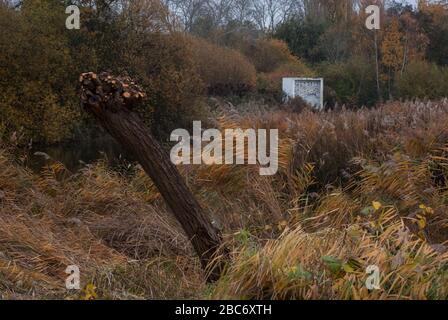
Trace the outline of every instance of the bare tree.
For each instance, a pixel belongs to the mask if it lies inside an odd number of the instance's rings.
[[[253,11],[252,16],[254,21],[259,28],[263,31],[267,33],[273,32],[278,24],[288,19],[288,18],[301,12],[303,5],[302,0],[254,0]]]
[[[241,25],[242,24],[246,21],[251,21],[252,19],[252,15],[254,3],[257,0],[234,0],[233,3],[232,15],[234,20],[238,21]]]
[[[191,31],[195,23],[200,17],[205,15],[207,11],[207,0],[171,0],[166,3],[170,9],[179,19],[184,28],[185,31]]]
[[[200,20],[207,20],[209,26],[215,28],[224,27],[233,21],[237,21],[240,25],[246,22],[253,22],[262,32],[272,32],[275,28],[277,24],[303,11],[303,0],[162,0],[179,19],[184,27],[185,31],[191,32],[196,23]]]
[[[207,0],[206,3],[208,10],[208,14],[212,19],[214,27],[226,25],[231,19],[232,15],[232,9],[234,4],[234,0]]]

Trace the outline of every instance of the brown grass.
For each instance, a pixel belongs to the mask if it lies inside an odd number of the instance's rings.
[[[193,166],[180,168],[197,197],[224,232],[227,246],[231,249],[231,260],[221,280],[212,287],[204,285],[204,276],[185,236],[176,222],[167,211],[155,187],[138,166],[131,177],[114,172],[101,161],[73,175],[58,163],[53,163],[39,175],[33,174],[16,162],[4,147],[0,155],[0,286],[4,298],[82,298],[85,293],[65,291],[65,266],[75,264],[80,267],[83,286],[94,283],[99,299],[179,298],[318,299],[446,299],[448,295],[448,216],[447,212],[448,144],[447,126],[448,104],[447,100],[438,102],[393,102],[371,110],[344,110],[325,113],[254,110],[240,111],[221,108],[215,123],[223,129],[231,127],[279,128],[280,132],[280,171],[275,177],[260,177],[255,166]],[[381,291],[367,291],[365,268],[373,263],[381,269]]]

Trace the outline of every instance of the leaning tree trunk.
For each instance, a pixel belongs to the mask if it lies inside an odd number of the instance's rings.
[[[114,77],[106,73],[97,74],[93,73],[85,73],[80,76],[81,88],[81,99],[83,107],[95,116],[98,122],[129,152],[133,155],[153,181],[169,207],[185,231],[201,261],[203,268],[209,271],[208,280],[213,281],[218,279],[221,271],[221,264],[215,262],[210,269],[210,262],[212,262],[221,243],[221,234],[212,224],[197,201],[168,155],[151,135],[148,129],[138,115],[132,111],[133,107],[146,98],[146,93],[128,77]]]

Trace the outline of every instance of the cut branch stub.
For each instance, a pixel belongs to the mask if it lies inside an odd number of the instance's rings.
[[[98,75],[92,72],[81,74],[80,78],[81,88],[81,99],[84,104],[93,107],[93,111],[101,112],[103,110],[97,108],[103,107],[113,112],[117,112],[117,108],[123,107],[129,110],[131,110],[139,103],[146,99],[146,94],[141,87],[134,82],[131,78],[126,76],[120,77],[112,77],[109,73],[103,72]]]
[[[209,271],[208,280],[212,281],[218,279],[221,273],[223,265],[223,260],[216,257],[222,239],[219,231],[214,227],[186,184],[176,167],[171,161],[167,152],[162,149],[138,115],[131,110],[140,102],[146,98],[144,91],[130,77],[115,77],[107,73],[96,74],[91,72],[80,75],[81,91],[81,99],[83,107],[94,115],[103,128],[107,130],[124,149],[134,156],[157,187],[160,193],[189,238],[196,252],[200,258],[203,268]]]

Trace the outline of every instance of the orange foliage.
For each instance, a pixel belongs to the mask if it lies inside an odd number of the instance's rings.
[[[403,61],[404,48],[402,42],[403,34],[400,32],[398,20],[393,19],[390,24],[383,40],[381,48],[382,57],[382,61],[383,65],[396,71],[402,65]]]
[[[206,85],[210,94],[242,94],[251,90],[255,87],[256,81],[256,71],[254,67],[243,54],[233,49],[218,46],[210,43],[203,39],[195,38],[191,38],[191,42],[193,54],[193,58],[200,76],[203,81]]]
[[[294,61],[287,63],[282,64],[272,72],[268,73],[263,73],[259,74],[258,81],[258,89],[262,92],[273,96],[279,99],[282,94],[282,79],[285,77],[310,77],[315,75],[314,72],[299,60],[295,59]]]
[[[247,44],[241,49],[245,54],[254,65],[258,72],[271,72],[278,68],[282,64],[290,62],[294,62],[296,59],[289,50],[288,45],[284,41],[276,39],[260,39],[252,43]]]

